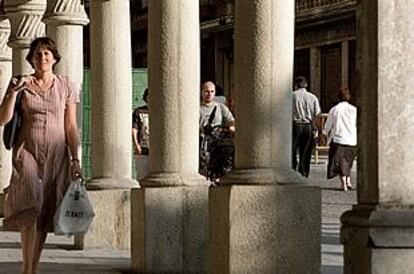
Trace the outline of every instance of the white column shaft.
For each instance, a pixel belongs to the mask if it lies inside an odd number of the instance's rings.
[[[79,41],[83,41],[83,26],[75,25],[57,25],[59,26],[48,25],[48,34],[56,43],[62,58],[58,65],[56,66],[55,71],[57,74],[61,74],[69,76],[69,78],[80,86],[83,81],[83,44]]]
[[[272,63],[272,34],[271,27],[272,5],[271,1],[254,1],[242,0],[236,2],[236,20],[235,27],[236,45],[235,50],[236,96],[235,100],[236,114],[236,168],[271,168],[271,145],[272,133],[271,129],[274,122],[271,118],[271,108],[275,106],[271,99],[273,90],[271,75]]]
[[[414,98],[412,94],[414,63],[409,61],[414,54],[414,22],[412,18],[414,7],[410,1],[380,1],[368,0],[362,2],[358,29],[360,34],[358,42],[357,58],[360,62],[361,79],[359,88],[361,96],[359,102],[361,106],[358,137],[358,141],[361,152],[358,157],[358,201],[364,204],[383,203],[414,204],[414,190],[412,186],[414,181],[414,149],[412,145],[412,136],[414,136]]]
[[[236,168],[270,168],[276,166],[290,167],[291,119],[291,99],[293,59],[293,29],[294,5],[293,1],[272,1],[268,0],[258,1],[241,0],[236,2],[236,18],[243,18],[243,20],[236,20],[236,119]]]
[[[193,80],[194,71],[200,70],[196,67],[199,57],[194,49],[199,44],[193,39],[196,31],[193,26],[184,26],[187,19],[189,24],[193,24],[194,13],[192,15],[191,1],[168,1],[154,0],[149,2],[149,20],[148,31],[149,35],[148,52],[149,74],[149,103],[150,113],[157,113],[150,117],[151,138],[150,171],[156,173],[170,172],[177,173],[181,170],[180,155],[183,151],[180,141],[182,131],[187,130],[194,133],[194,137],[199,135],[192,124],[198,125],[193,109],[200,104],[193,99],[197,89],[191,95],[191,89],[196,88],[199,79],[196,74]],[[184,105],[190,108],[188,112],[193,117],[188,120],[182,120],[183,110]],[[188,136],[187,141],[192,149],[197,150],[192,137]],[[188,35],[184,32],[187,27],[190,32]],[[194,157],[194,163],[198,164],[198,159]],[[189,13],[184,12],[190,7]],[[186,55],[189,49],[189,56]],[[194,41],[196,45],[191,45]]]
[[[4,95],[12,73],[12,63],[11,48],[7,46],[7,42],[9,38],[10,32],[10,24],[8,19],[4,16],[0,18],[0,84],[0,100],[2,101]],[[3,190],[9,183],[12,168],[11,165],[11,152],[5,149],[3,143],[0,147],[0,193],[3,193]],[[0,139],[3,133],[3,126],[0,129]]]
[[[83,80],[83,43],[79,43],[83,40],[83,26],[89,22],[81,0],[48,0],[46,12],[42,20],[47,24],[47,33],[55,42],[62,58],[55,68],[55,73],[62,75],[67,75],[71,81],[73,81],[81,92]],[[83,102],[82,94],[80,94],[81,102],[78,106],[77,111],[77,120],[80,136],[81,137],[83,118],[82,106]],[[78,152],[80,159],[82,154],[81,145],[79,145]]]
[[[13,48],[12,57],[13,60],[12,65],[12,74],[15,75],[25,75],[33,73],[33,69],[30,65],[25,59],[30,49],[26,48]]]
[[[179,117],[180,135],[180,145],[181,149],[180,154],[180,170],[182,174],[198,174],[199,151],[199,105],[200,99],[199,95],[200,79],[200,42],[199,19],[199,5],[197,1],[189,0],[183,0],[178,10],[180,21],[180,38],[179,62],[177,67],[179,70],[179,86],[175,93],[179,100],[180,118]]]
[[[109,178],[126,177],[131,178],[131,154],[132,95],[131,50],[129,0],[96,0],[90,2],[91,36],[91,80],[92,84],[91,95],[91,135],[92,145],[91,150],[92,172],[94,178]]]
[[[292,129],[292,85],[293,71],[294,49],[294,28],[295,22],[294,18],[295,6],[295,0],[270,0],[272,6],[271,29],[273,30],[272,37],[272,69],[270,73],[272,78],[272,101],[273,107],[271,107],[272,113],[271,119],[272,139],[272,150],[273,155],[272,160],[277,173],[281,170],[290,170],[291,166],[291,151]]]

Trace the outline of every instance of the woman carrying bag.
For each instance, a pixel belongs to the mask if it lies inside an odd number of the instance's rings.
[[[82,177],[77,151],[79,143],[78,130],[76,119],[76,106],[79,102],[79,89],[66,77],[54,74],[53,68],[60,60],[60,56],[53,40],[47,37],[42,37],[34,40],[31,44],[26,60],[30,63],[34,70],[33,74],[12,78],[0,108],[0,125],[6,124],[12,117],[17,94],[22,93],[20,102],[21,124],[13,148],[13,170],[5,204],[5,212],[4,227],[8,229],[16,229],[20,231],[23,257],[22,274],[32,274],[36,273],[43,246],[47,236],[47,232],[53,232],[54,226],[53,222],[56,208],[60,203],[70,182]]]

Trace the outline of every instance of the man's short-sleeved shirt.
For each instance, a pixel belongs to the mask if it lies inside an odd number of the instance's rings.
[[[149,117],[148,106],[143,106],[135,109],[133,113],[133,122],[132,127],[138,130],[138,141],[141,147],[144,148],[149,148]]]
[[[201,128],[206,125],[207,125],[213,110],[215,106],[217,108],[216,109],[214,117],[211,124],[213,126],[221,125],[222,126],[227,127],[233,124],[234,120],[233,114],[231,112],[228,108],[228,107],[221,103],[213,101],[214,102],[206,103],[208,104],[203,103],[201,104],[200,109],[200,118],[199,122],[200,128]]]
[[[315,95],[309,92],[305,88],[301,88],[294,91],[293,94],[293,121],[299,124],[308,123],[312,123],[315,117],[321,113],[321,111],[318,99]]]

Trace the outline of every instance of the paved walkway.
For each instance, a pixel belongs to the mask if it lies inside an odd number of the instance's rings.
[[[343,212],[350,209],[353,204],[356,204],[356,191],[353,190],[345,192],[340,190],[339,178],[328,180],[326,178],[326,164],[327,160],[325,158],[324,163],[317,165],[312,165],[311,169],[310,180],[317,182],[318,185],[322,190],[322,265],[321,274],[343,274],[343,248],[340,242],[340,217]],[[356,162],[351,175],[351,181],[354,187],[356,186]]]
[[[127,250],[122,251],[106,250],[93,250],[95,249],[81,251],[71,250],[72,239],[63,237],[58,237],[51,235],[48,239],[41,261],[40,270],[40,274],[71,274],[75,273],[80,274],[104,274],[127,273],[130,265],[130,252]],[[339,227],[340,229],[339,217],[345,210],[350,209],[351,205],[356,202],[356,190],[345,192],[339,190],[339,184],[337,180],[326,180],[326,163],[321,164],[312,166],[311,175],[311,180],[317,182],[316,184],[322,188],[322,212],[323,216],[322,231],[322,274],[341,274],[343,265],[342,254],[342,246],[339,240]],[[19,237],[19,233],[0,231],[0,274],[19,274],[21,257],[20,252]],[[355,171],[352,177],[355,186]]]

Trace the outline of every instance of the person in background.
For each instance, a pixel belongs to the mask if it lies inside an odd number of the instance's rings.
[[[22,93],[21,105],[22,121],[12,153],[13,170],[5,204],[5,217],[3,224],[6,229],[15,229],[20,230],[23,262],[22,267],[22,274],[32,274],[36,273],[46,237],[48,232],[54,232],[54,215],[71,181],[82,177],[78,153],[79,138],[76,120],[76,108],[79,101],[79,87],[64,76],[56,75],[53,70],[61,58],[54,41],[47,37],[41,37],[32,41],[28,54],[26,58],[34,70],[33,74],[12,78],[0,107],[0,125],[6,124],[12,117],[17,94]]]
[[[351,96],[349,89],[346,87],[341,87],[338,92],[338,97],[339,103],[332,108],[329,112],[327,120],[324,127],[323,133],[327,136],[330,143],[329,146],[329,157],[327,171],[327,176],[329,180],[337,176],[340,178],[341,188],[345,191],[352,188],[350,177],[351,169],[357,153],[357,108],[349,103]]]
[[[310,172],[310,166],[312,151],[314,143],[314,138],[313,131],[315,119],[321,112],[318,98],[313,94],[306,90],[308,83],[306,78],[302,76],[295,77],[293,96],[293,117],[292,136],[292,168],[297,171],[305,177],[308,177]],[[297,161],[297,155],[299,152],[299,164]]]
[[[138,181],[142,179],[149,174],[149,120],[148,99],[149,91],[148,93],[148,87],[143,94],[143,99],[146,105],[136,108],[133,112],[132,136],[134,148],[135,160],[135,165],[137,176]]]
[[[232,132],[236,131],[235,130],[235,120],[232,114],[226,105],[215,101],[216,88],[214,83],[210,81],[207,81],[202,84],[201,93],[202,100],[200,108],[200,117],[199,124],[201,133],[204,127],[209,124],[209,120],[213,113],[211,126],[221,126],[226,128]],[[213,114],[214,108],[215,110]]]
[[[214,183],[218,182],[221,177],[233,168],[234,160],[234,147],[231,146],[232,141],[225,145],[223,143],[227,137],[231,139],[235,131],[235,120],[231,112],[225,104],[215,101],[216,87],[213,82],[207,81],[202,84],[201,89],[201,94],[202,100],[200,108],[200,118],[199,122],[200,136],[200,153],[199,172]]]

